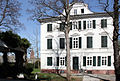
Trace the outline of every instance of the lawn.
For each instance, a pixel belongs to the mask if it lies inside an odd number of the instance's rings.
[[[36,68],[34,68],[32,72],[32,74],[39,73],[40,73],[40,69]]]

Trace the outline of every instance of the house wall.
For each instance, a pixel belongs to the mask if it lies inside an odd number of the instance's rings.
[[[113,55],[113,47],[112,43],[113,29],[113,19],[110,17],[96,17],[96,16],[92,18],[84,18],[75,20],[71,20],[71,22],[76,22],[81,21],[82,23],[82,29],[80,30],[76,29],[72,29],[69,34],[69,37],[75,38],[78,37],[82,37],[82,47],[80,48],[73,48],[70,50],[71,56],[71,70],[73,70],[73,57],[78,57],[78,62],[79,70],[82,69],[86,70],[91,71],[94,73],[114,73],[114,69],[113,62],[114,62]],[[61,38],[65,38],[65,36],[64,32],[59,31],[59,29],[61,21],[55,21],[57,22],[53,22],[41,23],[41,69],[44,71],[48,70],[49,71],[54,71],[55,69],[59,69],[66,70],[66,68],[65,64],[61,66],[59,62],[59,66],[56,66],[56,57],[66,57],[66,50],[64,49],[59,49],[60,44],[59,43],[59,39]],[[83,14],[89,14],[94,13],[89,10],[87,5],[83,5],[76,4],[71,11],[72,16],[74,12],[74,9],[77,9],[79,13],[79,15],[81,14],[79,10],[84,9],[82,8],[86,9],[84,11],[85,13]],[[89,21],[93,21],[91,20],[96,20],[96,27],[95,29],[86,27],[86,29],[83,29],[83,21],[86,21],[86,24]],[[89,57],[92,57],[92,65],[87,65],[87,59],[86,62],[86,66],[83,66],[83,56],[86,56],[86,60],[88,56]],[[107,36],[107,47],[104,47],[106,48],[101,47],[101,36]],[[87,37],[89,36],[93,38],[93,44],[92,48],[87,48]],[[108,61],[108,56],[111,56],[111,66],[108,66],[108,62],[105,63],[107,63],[106,65],[102,65],[102,58],[106,57],[107,60],[105,61]],[[107,19],[107,28],[101,28],[101,20],[103,19]],[[47,49],[47,39],[52,39],[52,49]],[[52,57],[52,66],[47,66],[47,57]],[[52,24],[52,32],[47,32],[47,24]],[[101,66],[97,66],[98,58],[98,56],[101,56]],[[93,56],[96,56],[96,66],[93,66]],[[75,25],[71,26],[74,27],[74,26]],[[77,26],[78,28],[78,23]]]

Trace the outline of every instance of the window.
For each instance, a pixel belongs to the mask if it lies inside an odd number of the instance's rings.
[[[84,13],[84,9],[81,9],[81,13]]]
[[[92,37],[87,37],[87,48],[92,48],[92,43],[93,45],[92,38]]]
[[[47,49],[52,49],[52,39],[47,39]]]
[[[72,22],[70,22],[70,30],[72,30]]]
[[[52,66],[52,57],[47,57],[47,66]]]
[[[83,21],[83,29],[86,29],[86,21]]]
[[[87,21],[87,27],[88,29],[92,28],[92,22],[91,21]]]
[[[107,26],[107,19],[102,19],[101,22],[101,28],[106,28]]]
[[[65,22],[61,22],[63,23],[60,23],[60,31],[63,31],[65,28]]]
[[[101,47],[107,47],[107,36],[101,36]]]
[[[78,22],[79,30],[81,30],[81,21]]]
[[[60,65],[63,66],[65,65],[65,57],[60,57]]]
[[[102,65],[107,65],[107,57],[102,57]]]
[[[71,23],[73,24],[73,29],[77,29],[77,22],[76,21]]]
[[[77,9],[74,9],[74,15],[77,15]]]
[[[78,48],[78,38],[73,38],[73,48]]]
[[[96,27],[96,20],[93,20],[93,29],[97,28]]]
[[[87,65],[90,65],[88,66],[92,65],[92,57],[87,57]]]
[[[59,40],[60,44],[60,49],[64,49],[65,47],[65,38],[60,38],[60,42]]]
[[[47,32],[51,32],[52,30],[52,24],[47,24]]]

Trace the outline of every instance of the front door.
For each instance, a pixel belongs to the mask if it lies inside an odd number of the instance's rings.
[[[77,57],[73,57],[73,70],[79,70],[79,58]]]

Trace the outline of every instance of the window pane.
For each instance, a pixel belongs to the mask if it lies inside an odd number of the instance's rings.
[[[92,37],[87,37],[87,48],[92,48]]]
[[[70,49],[72,49],[72,37],[70,37]]]
[[[81,9],[81,13],[84,13],[84,9]]]
[[[47,49],[52,49],[52,39],[47,39]]]
[[[64,49],[65,47],[65,39],[64,38],[60,38],[60,49]]]
[[[107,47],[107,36],[101,36],[101,47]]]
[[[107,19],[102,19],[101,22],[101,28],[103,28],[107,27]]]
[[[47,57],[47,66],[52,66],[52,57]]]

